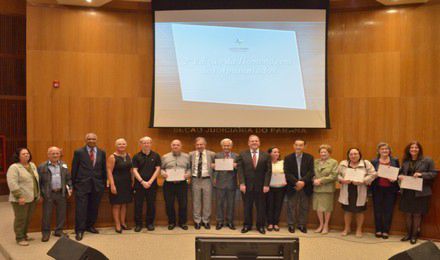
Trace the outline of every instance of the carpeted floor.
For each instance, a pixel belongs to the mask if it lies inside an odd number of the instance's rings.
[[[138,259],[191,260],[195,259],[195,245],[194,241],[196,236],[244,236],[238,231],[232,231],[225,228],[219,231],[213,230],[195,230],[192,226],[187,232],[177,228],[171,232],[164,227],[157,227],[156,231],[152,232],[143,231],[139,233],[128,231],[121,234],[116,234],[112,228],[100,229],[101,233],[97,235],[86,233],[84,238],[81,242],[99,250],[111,259],[128,259],[133,260]],[[387,259],[391,256],[412,247],[409,243],[399,242],[400,237],[391,236],[388,240],[377,239],[371,234],[365,234],[363,239],[354,238],[354,235],[342,238],[337,230],[327,235],[314,234],[311,230],[307,235],[297,232],[293,235],[300,238],[300,260],[315,259],[358,259]],[[13,214],[10,204],[6,202],[0,202],[0,212],[2,220],[0,224],[0,250],[7,259],[27,260],[32,259],[53,259],[45,255],[55,242],[57,238],[53,237],[46,243],[41,242],[41,234],[36,232],[29,235],[35,239],[28,248],[16,245],[12,228]],[[278,232],[268,232],[265,237],[284,237],[292,236],[285,228]],[[245,236],[261,236],[255,231],[251,231]],[[69,230],[72,240],[75,235]]]

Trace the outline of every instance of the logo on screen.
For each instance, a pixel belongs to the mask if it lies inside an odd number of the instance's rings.
[[[229,50],[233,52],[246,52],[250,49],[249,48],[244,46],[244,40],[238,37],[237,37],[233,43],[233,47],[230,47]]]

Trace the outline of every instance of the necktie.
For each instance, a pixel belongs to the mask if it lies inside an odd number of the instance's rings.
[[[229,153],[225,153],[225,158],[228,159],[229,157]]]
[[[94,149],[91,149],[89,154],[90,158],[91,161],[93,166],[94,166],[95,162],[95,158]]]
[[[198,166],[197,171],[197,178],[201,178],[202,176],[202,165],[203,161],[202,157],[202,153],[199,152]]]
[[[256,153],[254,150],[252,158],[253,162],[253,165],[254,169],[255,169],[257,165],[257,160]]]

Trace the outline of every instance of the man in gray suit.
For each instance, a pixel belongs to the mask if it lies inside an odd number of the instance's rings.
[[[193,216],[195,225],[195,229],[200,229],[202,224],[206,229],[210,229],[210,221],[212,197],[212,186],[211,177],[213,170],[211,166],[214,161],[215,153],[211,151],[206,150],[206,139],[202,137],[195,138],[195,146],[196,150],[190,153],[190,162],[192,183]],[[203,214],[202,211],[202,205],[203,207]]]
[[[214,171],[212,178],[213,184],[216,189],[216,205],[217,221],[216,230],[220,230],[225,223],[230,229],[235,230],[235,227],[233,221],[235,202],[235,197],[237,186],[237,178],[236,163],[234,163],[234,170],[230,171]],[[231,152],[233,144],[231,139],[226,138],[220,142],[223,152],[220,152],[215,155],[215,159],[231,159],[236,160],[238,155],[235,153]],[[226,210],[226,217],[224,217],[224,213]],[[215,163],[214,168],[215,170]]]
[[[56,227],[54,233],[55,236],[59,237],[66,234],[62,231],[66,220],[66,211],[67,197],[70,197],[72,184],[70,174],[66,164],[60,160],[61,153],[61,149],[57,147],[50,147],[48,150],[48,161],[45,162],[39,165],[38,169],[41,194],[43,198],[42,234],[42,241],[46,242],[50,239],[50,234],[52,211],[54,205],[56,208]]]

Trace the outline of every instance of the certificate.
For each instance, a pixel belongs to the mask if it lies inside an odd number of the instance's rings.
[[[276,173],[271,175],[270,186],[274,186],[274,187],[278,186],[282,186],[286,184],[286,181],[285,174]]]
[[[344,180],[348,180],[354,182],[364,182],[364,171],[362,170],[358,170],[351,168],[346,168],[345,171]]]
[[[227,159],[215,159],[215,170],[218,171],[233,171],[233,164],[234,160],[231,158]]]
[[[418,177],[416,178],[412,176],[402,176],[403,178],[400,183],[400,187],[403,189],[408,189],[413,190],[422,191],[423,183],[423,179]]]
[[[384,178],[386,178],[392,180],[397,180],[397,177],[399,172],[399,168],[397,167],[388,166],[380,164],[378,170],[378,176]]]
[[[184,181],[185,179],[185,169],[179,168],[174,168],[170,169],[166,169],[166,173],[168,176],[166,179],[166,181],[170,182],[179,181]]]

